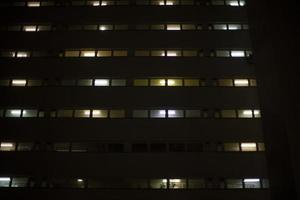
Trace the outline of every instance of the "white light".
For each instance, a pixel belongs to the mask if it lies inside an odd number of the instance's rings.
[[[162,2],[159,2],[159,5],[164,5],[164,4],[163,0]]]
[[[167,52],[167,56],[173,57],[171,56],[177,56],[177,53],[173,52]]]
[[[106,30],[106,27],[104,26],[100,26],[100,30],[102,31]]]
[[[170,86],[175,84],[175,81],[173,80],[169,80],[171,79],[167,80],[167,84]]]
[[[261,180],[259,179],[244,179],[244,183],[248,183],[259,182]]]
[[[95,6],[100,6],[100,2],[98,1],[94,1],[92,5]]]
[[[83,57],[95,57],[95,52],[93,51],[86,51],[88,52],[83,52]]]
[[[40,7],[40,2],[28,2],[28,7]]]
[[[107,4],[107,2],[103,2],[102,1],[101,6],[106,6]]]
[[[245,52],[243,51],[231,51],[231,56],[234,57],[245,57]]]
[[[17,57],[28,57],[28,53],[24,52],[17,52]]]
[[[241,146],[243,148],[256,148],[256,143],[242,143]]]
[[[238,1],[230,1],[229,4],[231,6],[239,6]]]
[[[160,79],[159,84],[164,86],[165,84],[165,80],[161,80]]]
[[[9,181],[12,180],[8,177],[0,177],[0,181]]]
[[[246,79],[235,79],[234,82],[235,85],[238,86],[248,86],[249,85],[249,81]]]
[[[12,110],[9,112],[13,115],[20,115],[21,114],[21,110]]]
[[[175,115],[176,113],[176,111],[174,110],[168,110],[168,115]]]
[[[173,2],[169,1],[167,1],[166,5],[173,5]]]
[[[166,111],[164,110],[160,110],[159,113],[161,115],[165,115],[166,113]]]
[[[106,79],[95,79],[95,83],[94,81],[95,86],[108,86],[109,85],[109,81]]]
[[[254,115],[259,115],[260,113],[260,111],[258,110],[254,110]]]
[[[170,182],[173,183],[180,183],[182,181],[179,179],[170,179]]]
[[[26,80],[12,80],[12,85],[22,86],[26,85]]]
[[[77,182],[83,182],[83,179],[77,179]]]
[[[243,113],[245,115],[252,115],[252,111],[250,110],[244,110]]]
[[[85,110],[87,111],[84,111],[84,115],[90,115],[90,111],[89,110]]]
[[[237,25],[229,25],[229,28],[227,29],[232,30],[238,30],[239,28],[239,26]]]
[[[100,115],[101,113],[101,111],[99,110],[94,110],[92,111],[93,115]]]
[[[1,143],[1,147],[13,147],[13,143]]]
[[[35,32],[36,30],[36,26],[24,26],[24,30],[27,32]]]
[[[167,183],[167,179],[163,179],[162,181],[163,183]]]
[[[180,30],[180,25],[167,25],[167,30]]]

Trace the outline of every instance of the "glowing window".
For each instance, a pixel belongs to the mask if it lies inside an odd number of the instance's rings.
[[[79,57],[80,51],[65,51],[65,57]]]
[[[17,52],[16,57],[20,58],[24,58],[29,57],[29,52]]]
[[[33,143],[18,143],[17,150],[18,151],[31,151],[33,148]]]
[[[106,110],[92,110],[92,117],[95,118],[107,118],[108,116],[108,111]]]
[[[240,24],[229,24],[228,27],[229,30],[241,30],[242,28]]]
[[[217,56],[215,57],[230,57],[230,52],[226,50],[217,50],[215,55]]]
[[[0,187],[9,187],[11,179],[8,177],[0,177]]]
[[[168,50],[167,52],[167,56],[170,57],[182,56],[181,55],[181,51],[172,50]]]
[[[37,29],[37,31],[50,31],[51,30],[51,26],[49,25],[39,25]]]
[[[150,113],[150,117],[153,118],[166,118],[166,110],[151,110]]]
[[[35,25],[25,25],[27,26],[23,26],[23,31],[28,32],[33,32],[37,31],[37,26]]]
[[[226,181],[226,185],[228,189],[234,189],[243,188],[243,184],[242,179],[227,179]]]
[[[254,110],[253,112],[254,114],[255,119],[256,118],[260,118],[261,117],[260,110]]]
[[[181,79],[167,79],[167,86],[182,86],[183,84],[183,80]]]
[[[125,116],[125,111],[123,110],[110,110],[110,118],[124,118]]]
[[[224,151],[240,151],[239,143],[224,143]]]
[[[27,81],[24,79],[16,79],[12,80],[12,81],[11,85],[14,86],[26,86]]]
[[[105,6],[114,5],[114,1],[113,0],[109,0],[105,1],[102,0],[101,2],[101,6]]]
[[[15,151],[16,144],[11,142],[1,142],[0,145],[0,151]]]
[[[101,50],[97,52],[97,56],[100,57],[111,57],[112,55],[112,51],[108,50]]]
[[[156,25],[151,25],[150,29],[153,30],[164,30],[165,29],[165,25],[161,24],[154,24]]]
[[[246,4],[245,0],[239,0],[239,5],[241,6],[245,6]]]
[[[123,50],[114,50],[113,52],[113,56],[124,57],[122,56],[127,56],[127,51]]]
[[[249,81],[246,79],[234,79],[234,85],[237,87],[244,87],[249,86]]]
[[[37,117],[38,115],[38,111],[36,110],[23,110],[22,115],[22,117]]]
[[[99,25],[99,30],[103,31],[112,30],[113,30],[113,25]]]
[[[165,56],[165,51],[163,50],[152,50],[151,52],[151,56]]]
[[[181,24],[168,24],[167,26],[167,30],[181,30],[180,25]]]
[[[245,52],[243,51],[231,51],[231,57],[245,57]]]
[[[167,189],[167,179],[151,179],[150,182],[150,188],[155,189]]]
[[[74,116],[78,118],[89,118],[91,113],[91,111],[89,110],[75,110],[75,112]]]
[[[91,79],[82,79],[78,80],[77,84],[80,86],[92,86],[93,82],[93,80]]]
[[[150,86],[166,86],[166,80],[164,79],[151,79],[150,82]]]
[[[184,86],[200,86],[199,81],[198,79],[184,79]]]
[[[186,188],[186,179],[169,179],[169,189],[181,189]]]
[[[238,117],[241,118],[252,118],[253,117],[253,113],[252,110],[238,110]]]
[[[94,85],[97,86],[109,86],[109,79],[95,79],[94,81]]]
[[[257,151],[257,147],[256,143],[241,143],[241,151]]]
[[[236,118],[236,111],[234,110],[222,110],[221,113],[222,118]]]
[[[168,118],[183,118],[184,117],[184,113],[183,110],[169,110],[167,112],[168,114]]]
[[[214,24],[213,27],[214,30],[227,30],[227,25],[225,24]]]
[[[12,180],[11,187],[27,187],[28,179],[29,178],[13,178]]]
[[[100,1],[87,1],[87,5],[94,6],[100,6]]]
[[[28,2],[27,5],[29,7],[40,7],[40,2],[36,2],[32,1],[33,2]]]
[[[257,81],[254,79],[250,79],[250,86],[257,86]]]
[[[239,4],[238,0],[226,0],[226,5],[233,6],[239,6]]]
[[[134,82],[134,86],[148,86],[148,79],[135,79]]]
[[[81,51],[81,57],[95,57],[95,51]]]
[[[243,180],[245,188],[259,188],[261,187],[260,183],[260,179],[256,178],[250,178],[252,179],[248,178],[250,179],[245,179]]]
[[[9,117],[21,117],[22,110],[13,109],[11,110],[6,110],[6,115],[4,116]]]

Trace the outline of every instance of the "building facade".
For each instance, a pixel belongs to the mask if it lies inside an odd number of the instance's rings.
[[[130,199],[252,199],[261,200],[270,199],[265,149],[253,56],[249,33],[247,3],[243,0],[188,0],[78,1],[11,1],[1,4],[1,36],[0,63],[1,67],[0,88],[1,93],[0,118],[1,129],[0,140],[0,195],[16,199],[25,196],[32,199]]]

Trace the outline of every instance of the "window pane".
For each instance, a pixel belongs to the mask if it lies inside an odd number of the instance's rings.
[[[0,151],[15,151],[16,144],[11,142],[1,142],[0,145]]]
[[[58,110],[57,115],[57,117],[72,117],[73,111],[71,110]]]
[[[258,188],[262,187],[260,185],[260,179],[256,179],[256,178],[254,179],[244,179],[244,182],[245,188]]]
[[[106,110],[92,110],[92,117],[95,118],[107,118],[108,116],[108,111]]]
[[[183,110],[168,110],[168,118],[183,118],[184,117]]]
[[[169,188],[172,189],[181,189],[186,188],[186,180],[184,179],[169,179]]]
[[[167,179],[151,179],[150,182],[150,188],[157,189],[166,189],[167,187]]]
[[[256,143],[241,143],[241,151],[257,151],[257,147]]]
[[[189,188],[193,189],[200,188],[205,188],[205,180],[203,179],[189,179],[188,182]]]
[[[78,80],[78,83],[76,83],[80,86],[92,86],[93,82],[93,80],[91,79],[82,79]]]
[[[252,114],[253,113],[252,110],[238,110],[238,117],[241,118],[252,118],[253,117]]]
[[[115,30],[128,30],[128,25],[115,25]]]
[[[112,79],[111,85],[114,86],[126,86],[126,80],[124,79]]]
[[[226,182],[227,188],[231,189],[234,188],[243,188],[243,186],[242,179],[227,179]]]
[[[30,55],[30,53],[28,52],[17,52],[17,53],[16,57],[19,58],[23,58],[31,56]]]
[[[181,79],[167,79],[167,86],[182,86],[183,84],[183,80]]]
[[[168,24],[167,26],[167,30],[181,30],[180,25],[181,24]]]
[[[222,118],[236,118],[236,111],[234,110],[222,110],[221,112]]]
[[[87,5],[92,6],[100,6],[100,1],[87,1]]]
[[[51,26],[49,25],[39,25],[37,31],[50,31],[51,30]]]
[[[95,57],[95,51],[81,51],[81,52],[80,56],[83,57]]]
[[[79,57],[79,53],[81,52],[77,51],[65,51],[65,57]]]
[[[226,0],[226,5],[233,6],[239,6],[238,0]]]
[[[148,118],[148,111],[146,110],[134,110],[133,113],[133,117],[136,118]]]
[[[224,143],[224,151],[240,151],[239,144],[240,143]]]
[[[181,55],[181,51],[175,50],[168,50],[167,52],[167,56],[170,57],[182,56]]]
[[[135,56],[150,56],[150,51],[146,50],[136,50],[135,52]]]
[[[246,79],[234,79],[234,85],[237,87],[244,87],[249,86],[249,81]]]
[[[184,50],[183,52],[183,56],[188,57],[196,57],[197,55],[197,51],[195,50]]]
[[[201,117],[201,113],[200,110],[186,110],[185,112],[185,116],[188,118],[200,118]]]
[[[254,110],[254,117],[256,118],[260,118],[261,117],[260,110]]]
[[[72,143],[71,147],[71,151],[74,152],[87,152],[88,150],[88,148],[86,144],[80,143]]]
[[[14,86],[26,86],[27,81],[24,79],[16,79],[12,80],[12,81],[11,85]]]
[[[33,2],[28,2],[27,5],[29,7],[40,7],[40,2],[36,1],[37,2],[31,1]]]
[[[231,56],[234,57],[245,57],[245,52],[243,51],[231,51]]]
[[[0,177],[0,187],[9,187],[10,181],[11,179],[8,177]]]
[[[158,25],[151,25],[151,30],[164,30],[165,28],[166,27],[162,24]]]
[[[37,117],[37,115],[38,111],[36,110],[23,110],[22,117]]]
[[[263,143],[258,143],[258,151],[265,151],[265,144]]]
[[[125,111],[123,110],[110,110],[110,118],[124,118],[125,116]]]
[[[214,24],[213,27],[214,30],[227,30],[227,25],[225,24]]]
[[[152,50],[151,52],[151,56],[165,56],[165,51],[163,50]]]
[[[13,178],[12,181],[11,187],[27,187],[28,178]]]
[[[148,86],[148,79],[135,79],[134,82],[134,86]]]
[[[75,115],[74,116],[78,118],[89,118],[90,116],[90,110],[75,110]]]
[[[225,86],[229,87],[233,86],[233,81],[230,79],[220,79],[218,80],[219,86]]]
[[[109,30],[113,30],[113,25],[99,25],[99,30],[104,31]]]
[[[41,86],[42,84],[42,80],[28,80],[27,86]]]
[[[216,57],[230,57],[230,52],[225,50],[217,50],[216,53]]]
[[[112,51],[108,50],[101,50],[97,52],[97,56],[100,57],[111,57],[112,55]]]
[[[166,86],[166,80],[164,79],[151,79],[150,82],[150,86]]]
[[[229,30],[241,30],[241,25],[239,24],[229,24],[228,27]]]
[[[17,151],[31,151],[33,148],[33,143],[18,143],[17,147]]]
[[[84,25],[84,30],[97,30],[97,25]]]
[[[184,85],[187,86],[200,86],[199,81],[198,79],[184,79]]]
[[[113,52],[113,56],[118,56],[122,57],[123,56],[127,56],[127,51],[121,50],[114,50]]]
[[[153,118],[165,118],[166,116],[166,110],[151,110],[150,113],[150,117]]]
[[[10,82],[10,80],[0,80],[0,86],[9,86]]]
[[[13,109],[11,110],[6,110],[5,116],[8,117],[21,117],[21,114],[22,110],[18,110],[14,109],[16,110]]]
[[[26,25],[28,26],[23,26],[23,31],[28,32],[35,32],[37,30],[37,26],[35,25]]]
[[[195,30],[196,28],[197,27],[193,24],[183,24],[182,26],[182,30]]]
[[[109,86],[109,79],[95,79],[94,81],[94,85],[97,86]]]

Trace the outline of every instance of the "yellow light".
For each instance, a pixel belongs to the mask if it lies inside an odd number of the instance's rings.
[[[17,57],[21,58],[24,57],[28,57],[28,53],[24,52],[17,52]]]
[[[259,179],[244,179],[244,183],[248,183],[259,182],[261,180]]]
[[[107,4],[107,2],[102,1],[101,6],[106,6]]]
[[[83,52],[83,57],[95,57],[95,52],[93,51],[86,51],[88,52]]]
[[[1,147],[7,147],[5,148],[12,147],[13,147],[13,143],[1,143]]]
[[[83,182],[83,179],[77,179],[77,182]]]
[[[170,86],[175,85],[175,81],[170,79],[168,79],[167,82],[168,86]]]
[[[84,111],[85,116],[86,115],[90,115],[90,111],[89,110],[85,110],[87,111]]]
[[[36,30],[36,26],[24,26],[24,31],[27,32],[35,32]]]
[[[249,85],[249,81],[246,79],[235,79],[234,82],[235,86],[248,86]]]
[[[27,6],[28,4],[28,7],[40,7],[40,2],[28,2]]]
[[[100,26],[100,30],[102,31],[106,30],[106,27],[104,26]]]
[[[175,52],[167,52],[167,56],[173,57],[177,56],[177,53]]]
[[[21,114],[21,110],[12,110],[9,112],[13,115],[20,115]]]
[[[252,111],[250,110],[244,110],[243,113],[245,115],[252,115]]]
[[[12,85],[15,86],[25,86],[27,81],[25,80],[12,80]]]
[[[158,3],[160,4],[158,5],[164,5],[164,2],[162,1]]]
[[[258,110],[254,110],[254,115],[259,115],[260,113],[260,111]]]
[[[173,183],[180,183],[182,181],[179,179],[170,179],[170,182]]]
[[[92,5],[95,6],[100,6],[100,2],[98,1],[94,1]]]
[[[256,148],[256,143],[241,143],[241,147],[244,148]]]
[[[100,115],[101,113],[101,111],[99,110],[93,110],[92,113],[93,111],[93,115]]]

